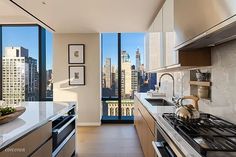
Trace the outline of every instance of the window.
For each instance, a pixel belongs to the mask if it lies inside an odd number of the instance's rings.
[[[117,62],[118,54],[118,47],[117,43],[118,39],[118,35],[115,33],[107,33],[102,35],[102,46],[103,56],[102,54],[103,65],[102,78],[103,76],[102,83],[102,94],[103,98],[118,98],[118,82],[117,78],[118,74],[118,60]]]
[[[133,121],[134,95],[135,92],[146,92],[151,89],[154,89],[154,85],[156,84],[156,73],[149,73],[145,71],[144,58],[144,39],[145,33],[102,33],[102,55],[103,61],[102,82],[102,86],[103,94],[102,92],[103,108],[103,121],[110,120]],[[109,112],[111,108],[117,110],[117,112]]]
[[[53,96],[53,81],[52,64],[53,57],[52,50],[52,43],[53,45],[52,33],[48,31],[46,33],[46,96],[47,100],[52,100]]]
[[[103,113],[103,119],[112,120],[118,120],[118,99],[119,95],[118,84],[118,59],[117,61],[118,55],[118,42],[117,44],[118,38],[118,34],[116,33],[104,33],[106,34],[102,34],[102,62],[103,62],[102,69],[102,93]]]
[[[2,60],[1,61],[2,66],[1,67],[2,74],[0,78],[2,82],[1,86],[1,97],[6,103],[11,104],[16,104],[22,101],[36,101],[45,100],[45,96],[41,95],[43,89],[42,87],[47,83],[40,76],[46,75],[46,70],[43,69],[46,63],[44,57],[46,52],[43,48],[46,43],[45,37],[41,34],[46,30],[41,27],[37,25],[5,25],[0,27],[0,39],[3,43],[0,43]],[[51,46],[51,42],[48,42],[47,46]]]

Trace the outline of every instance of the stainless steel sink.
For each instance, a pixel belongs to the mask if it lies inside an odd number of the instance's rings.
[[[154,99],[146,98],[147,101],[153,106],[173,106],[175,105],[165,100],[160,98],[158,99]]]

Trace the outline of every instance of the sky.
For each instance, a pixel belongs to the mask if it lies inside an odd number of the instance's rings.
[[[131,62],[134,66],[135,64],[135,56],[137,48],[141,49],[140,50],[141,56],[141,63],[143,63],[144,59],[144,39],[145,33],[122,33],[121,36],[121,49],[127,51],[130,56]],[[118,42],[117,44],[118,38],[117,33],[103,33],[102,38],[102,47],[103,63],[105,63],[106,58],[111,58],[111,64],[117,66],[118,54],[117,56],[118,46]]]
[[[38,27],[36,26],[14,26],[3,26],[2,29],[2,34],[3,54],[4,57],[5,47],[17,47],[21,46],[27,49],[28,49],[29,55],[29,56],[34,58],[38,60]],[[46,66],[47,70],[50,69],[52,69],[52,33],[47,31],[46,34],[46,54],[47,52],[46,59]]]
[[[3,26],[2,29],[2,34],[3,42],[2,40],[3,48],[3,56],[5,47],[13,46],[16,47],[21,46],[29,50],[29,56],[30,56],[38,60],[38,31],[37,26],[23,26],[19,27],[9,26]],[[141,57],[141,63],[143,63],[144,53],[144,37],[145,33],[122,33],[121,36],[121,44],[122,50],[123,50],[127,51],[130,56],[132,64],[136,65],[135,64],[135,54],[138,47],[140,49]],[[117,55],[118,46],[117,39],[118,41],[117,33],[103,33],[102,50],[103,60],[103,64],[106,58],[111,58],[112,62],[112,65],[117,65],[118,56]],[[46,34],[46,54],[47,52],[46,59],[46,66],[47,70],[52,68],[52,33],[47,31]]]

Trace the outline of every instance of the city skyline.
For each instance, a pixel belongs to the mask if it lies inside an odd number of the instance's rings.
[[[16,104],[22,101],[34,101],[38,100],[39,92],[39,78],[37,70],[37,60],[29,56],[29,50],[22,47],[6,47],[5,50],[5,54],[3,58],[2,59],[3,67],[2,71],[3,79],[2,83],[3,89],[3,100],[8,104]]]
[[[2,67],[2,73],[3,79],[2,83],[3,87],[3,100],[7,102],[5,103],[10,103],[14,104],[18,103],[22,101],[37,101],[39,98],[39,77],[38,66],[37,64],[38,60],[32,57],[31,56],[29,50],[21,46],[19,47],[14,46],[16,47],[5,47],[2,59],[3,66]],[[52,97],[53,95],[52,73],[52,69],[48,69],[46,75],[46,96],[48,97]],[[13,92],[8,93],[11,89]]]
[[[29,55],[33,58],[37,59],[38,61],[38,27],[36,26],[23,26],[19,27],[9,26],[3,26],[2,29],[2,38],[3,36],[2,45],[2,51],[4,52],[5,47],[23,47],[28,49],[30,53]],[[52,69],[52,44],[53,40],[52,37],[52,33],[48,31],[46,31],[46,53],[47,51],[46,60],[46,69],[48,70]]]
[[[102,77],[103,75],[102,83],[103,89],[102,87],[102,92],[103,97],[118,97],[118,77],[122,78],[121,79],[121,91],[120,89],[121,95],[121,115],[125,117],[132,117],[134,108],[134,92],[146,92],[151,89],[154,89],[154,85],[156,84],[156,73],[149,73],[145,71],[144,66],[141,61],[142,54],[140,53],[139,48],[136,48],[135,53],[135,64],[132,64],[130,55],[127,51],[123,50],[121,53],[121,73],[119,77],[117,69],[113,69],[111,58],[107,57],[104,62]],[[108,117],[116,117],[120,114],[118,113],[119,107],[118,100],[107,100],[103,102],[103,116],[107,118]]]
[[[144,53],[144,45],[145,33],[121,33],[121,51],[125,51],[130,54],[131,62],[134,66],[135,64],[135,59],[136,55],[135,53],[137,49],[138,48],[141,53]],[[103,57],[102,62],[105,63],[106,58],[110,57],[113,62],[112,66],[113,65],[117,66],[118,50],[118,38],[117,33],[103,33],[102,36],[102,51]],[[144,54],[140,59],[143,64],[144,62]]]
[[[141,63],[141,59],[142,55],[139,50],[139,48],[137,48],[135,52],[135,59],[135,64],[131,64],[131,58],[128,52],[124,51],[121,52],[121,92],[122,98],[131,98],[134,96],[134,92],[141,91],[143,92],[155,87],[154,86],[156,83],[156,75],[146,72],[144,68],[144,64]],[[118,79],[118,69],[113,66],[111,58],[107,57],[103,66],[103,70],[102,75],[103,77],[102,82],[103,92],[103,96],[107,97],[108,96],[116,96],[118,95],[117,91],[118,91],[117,87]]]

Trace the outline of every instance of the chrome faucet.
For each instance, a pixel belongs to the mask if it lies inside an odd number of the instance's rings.
[[[175,95],[175,84],[173,75],[172,75],[169,73],[164,73],[160,76],[159,81],[159,89],[161,86],[161,80],[163,76],[167,75],[171,77],[173,82],[173,94],[172,101],[175,102],[176,102],[177,99]]]

